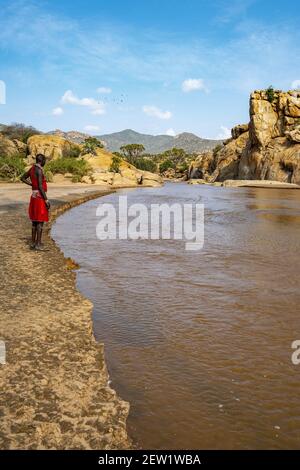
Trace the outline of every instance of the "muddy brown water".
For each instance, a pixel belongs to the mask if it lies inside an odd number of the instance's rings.
[[[78,287],[94,304],[94,328],[96,339],[105,343],[106,357],[113,386],[122,397],[130,402],[131,408],[128,424],[129,433],[137,445],[143,448],[172,449],[261,449],[300,448],[300,366],[293,365],[291,343],[300,337],[300,190],[250,188],[223,188],[170,183],[161,188],[125,190],[79,206],[59,217],[52,230],[52,235],[66,255],[76,260],[81,266],[77,278]],[[99,241],[96,237],[96,208],[105,202],[116,204],[119,194],[128,195],[128,201],[147,204],[201,202],[205,204],[205,247],[199,252],[186,252],[183,241],[175,240]]]

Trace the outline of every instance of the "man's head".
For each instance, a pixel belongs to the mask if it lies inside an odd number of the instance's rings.
[[[41,154],[37,154],[36,157],[36,163],[42,166],[42,167],[44,166],[46,162],[46,158],[45,155]]]

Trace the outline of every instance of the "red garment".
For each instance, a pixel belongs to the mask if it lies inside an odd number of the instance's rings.
[[[42,196],[39,190],[38,184],[38,180],[35,174],[35,169],[36,165],[33,165],[30,171],[30,177],[32,185],[32,195],[30,200],[29,211],[29,217],[32,221],[39,222],[48,222],[49,219],[48,214],[48,210],[45,201]],[[47,192],[47,185],[45,177],[42,170],[42,186],[44,191]]]

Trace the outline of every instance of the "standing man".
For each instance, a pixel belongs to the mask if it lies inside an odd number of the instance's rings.
[[[41,240],[42,240],[43,224],[49,220],[48,212],[50,208],[50,203],[47,198],[47,186],[46,179],[44,175],[43,168],[46,162],[46,157],[39,153],[36,157],[36,163],[22,176],[21,181],[32,187],[32,193],[29,208],[29,217],[32,222],[32,235],[31,248],[39,251],[43,251]]]

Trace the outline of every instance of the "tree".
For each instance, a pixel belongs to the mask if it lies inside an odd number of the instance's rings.
[[[103,148],[104,146],[100,140],[95,137],[89,137],[85,139],[82,145],[82,152],[80,153],[84,154],[91,153],[89,154],[96,155],[97,153],[97,148]]]
[[[174,148],[171,149],[166,151],[162,154],[162,157],[165,159],[171,160],[176,165],[179,163],[183,163],[188,156],[184,149],[174,147]]]
[[[120,167],[122,160],[123,159],[119,156],[114,154],[112,158],[112,161],[110,167],[110,171],[115,173],[119,173],[120,171]]]
[[[145,151],[145,147],[141,144],[127,144],[129,145],[124,145],[120,147],[120,150],[123,156],[129,163],[134,164],[134,159],[135,159],[141,156],[141,154]]]
[[[9,125],[5,125],[1,127],[1,133],[6,137],[12,140],[15,139],[22,141],[23,143],[27,143],[27,140],[33,135],[41,134],[39,133],[41,132],[31,126],[26,126],[22,123],[12,123]]]
[[[162,162],[159,167],[159,170],[161,174],[170,169],[175,169],[175,163],[170,160],[166,160]]]

